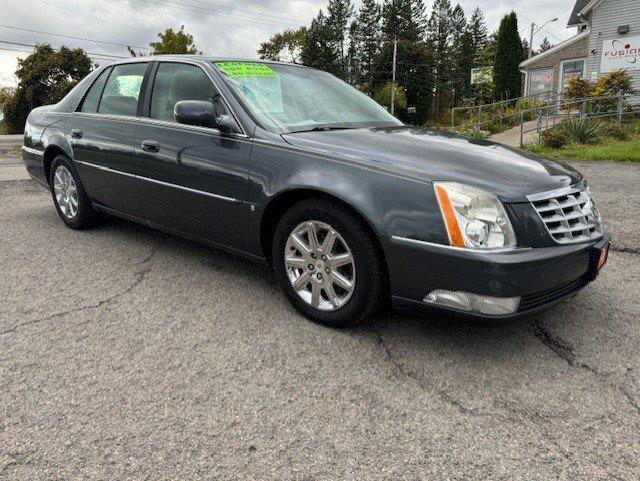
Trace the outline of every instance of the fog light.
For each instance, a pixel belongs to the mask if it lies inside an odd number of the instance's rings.
[[[469,312],[491,315],[505,315],[514,313],[518,308],[521,297],[493,297],[459,291],[452,291],[437,289],[430,292],[423,300],[426,303],[432,304],[444,307],[457,309]]]

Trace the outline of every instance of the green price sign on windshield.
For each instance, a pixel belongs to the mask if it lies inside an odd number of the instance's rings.
[[[254,62],[216,62],[215,65],[230,78],[245,78],[247,77],[262,78],[266,77],[271,78],[279,78],[278,74],[270,67],[267,64]]]

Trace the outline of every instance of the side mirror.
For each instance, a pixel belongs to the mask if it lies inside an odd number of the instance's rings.
[[[224,133],[238,132],[238,129],[234,122],[229,116],[223,115],[218,116],[213,103],[208,101],[190,100],[184,100],[176,103],[174,107],[174,115],[178,123],[203,127],[214,128],[219,130]]]

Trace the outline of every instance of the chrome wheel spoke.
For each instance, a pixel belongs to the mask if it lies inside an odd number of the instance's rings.
[[[309,247],[311,251],[317,251],[319,246],[319,245],[315,223],[311,222],[309,222],[307,226],[307,230],[309,241]]]
[[[304,258],[302,257],[289,256],[285,257],[285,264],[289,267],[302,269],[306,269],[308,265],[308,261]]]
[[[345,290],[349,292],[353,291],[353,283],[341,274],[336,271],[332,273],[332,278],[333,282]]]
[[[336,240],[337,238],[336,232],[334,230],[330,230],[327,234],[322,244],[321,248],[322,252],[326,255],[329,255],[333,248]]]
[[[339,301],[332,284],[331,282],[327,282],[325,287],[324,288],[325,293],[326,293],[329,300],[334,307],[338,307],[340,305]]]
[[[320,303],[320,295],[321,287],[319,283],[320,282],[312,281],[311,284],[311,302],[310,302],[313,307],[318,308]]]
[[[329,258],[331,265],[332,268],[335,268],[344,266],[349,264],[353,262],[352,256],[348,253],[343,253],[345,254],[341,254],[330,257]]]
[[[307,257],[310,255],[311,251],[310,249],[298,235],[294,233],[295,234],[291,234],[290,239],[293,243],[293,244],[296,248],[303,256],[303,257]]]
[[[293,283],[293,288],[297,291],[298,291],[305,287],[309,282],[311,278],[310,274],[309,272],[305,272],[297,278]]]

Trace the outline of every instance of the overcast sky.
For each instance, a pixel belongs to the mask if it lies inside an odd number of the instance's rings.
[[[187,31],[193,34],[198,48],[207,54],[225,56],[243,56],[254,58],[259,44],[273,34],[285,28],[306,24],[315,16],[320,8],[326,8],[327,0],[45,0],[1,0],[4,4],[0,18],[0,41],[7,41],[15,44],[0,43],[0,87],[16,85],[15,73],[18,58],[29,54],[12,50],[31,50],[15,43],[32,44],[47,42],[54,46],[65,45],[84,48],[88,52],[127,56],[126,47],[51,36],[5,28],[10,26],[116,43],[124,43],[143,47],[155,40],[157,33],[169,27],[184,25]],[[528,36],[527,25],[534,21],[539,25],[556,16],[559,20],[546,26],[544,31],[537,35],[533,45],[538,45],[546,34],[553,44],[574,34],[575,29],[566,29],[566,23],[575,0],[461,0],[460,3],[468,16],[477,5],[483,10],[490,30],[496,29],[502,16],[513,9],[517,13],[522,34]],[[428,10],[434,1],[426,0]],[[355,0],[356,7],[361,0]]]

